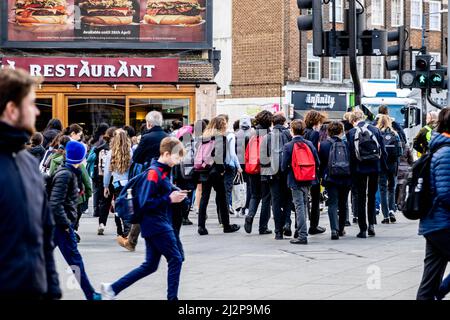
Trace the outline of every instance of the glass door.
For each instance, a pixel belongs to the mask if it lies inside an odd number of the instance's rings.
[[[129,97],[129,110],[130,108],[129,118],[130,124],[137,132],[141,132],[141,126],[146,123],[145,117],[149,111],[158,111],[162,113],[164,121],[163,125],[164,129],[169,129],[173,120],[180,120],[185,124],[189,124],[190,118],[189,116],[191,100],[190,98],[161,98],[133,97]]]
[[[36,105],[39,110],[40,110],[40,114],[37,118],[35,127],[38,132],[42,132],[46,127],[48,123],[53,117],[53,107],[55,98],[53,96],[43,97],[39,96],[36,100]]]
[[[110,126],[121,127],[125,125],[125,114],[126,98],[121,96],[113,97],[100,97],[71,97],[67,98],[68,114],[68,125],[76,123],[83,127],[85,134],[91,136],[102,122]]]

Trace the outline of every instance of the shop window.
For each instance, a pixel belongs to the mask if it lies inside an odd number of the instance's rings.
[[[35,127],[38,132],[42,132],[46,127],[50,119],[51,120],[52,119],[52,115],[53,99],[49,98],[39,98],[37,99],[36,100],[36,105],[39,110],[40,110],[40,114],[37,118]]]
[[[125,98],[118,97],[116,98],[70,98],[68,101],[68,116],[69,124],[77,123],[82,126],[86,135],[92,135],[100,123],[106,123],[110,126],[121,127],[125,125],[125,105],[126,101]]]
[[[162,113],[164,121],[163,126],[166,130],[170,128],[172,121],[177,119],[182,121],[185,124],[189,124],[189,111],[190,99],[166,99],[144,98],[130,98],[129,102],[130,108],[130,125],[135,128],[136,132],[141,132],[141,126],[146,123],[145,117],[149,111],[158,111]]]

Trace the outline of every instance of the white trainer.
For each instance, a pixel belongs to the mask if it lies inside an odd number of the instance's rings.
[[[105,225],[102,223],[101,223],[98,228],[98,235],[104,235]]]
[[[114,292],[112,288],[111,283],[102,283],[101,286],[101,290],[102,300],[114,300],[116,299],[116,295]]]

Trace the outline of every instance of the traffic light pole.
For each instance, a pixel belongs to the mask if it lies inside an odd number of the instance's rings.
[[[424,88],[422,89],[421,90],[421,100],[422,108],[421,106],[422,114],[422,127],[426,125],[427,107],[427,101],[428,89]]]
[[[356,0],[349,0],[349,48],[348,52],[350,65],[350,70],[354,87],[355,99],[355,106],[361,106],[361,86],[359,76],[357,69],[357,46],[356,15]]]

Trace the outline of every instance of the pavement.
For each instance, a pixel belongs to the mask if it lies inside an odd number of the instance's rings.
[[[197,234],[196,214],[191,212],[192,226],[183,226],[181,233],[186,259],[183,265],[178,298],[189,300],[249,300],[266,299],[270,300],[325,299],[339,300],[382,299],[395,300],[414,299],[421,279],[425,245],[423,237],[417,235],[418,222],[407,220],[398,212],[396,224],[382,225],[380,216],[375,227],[376,237],[363,239],[356,238],[359,229],[356,224],[346,228],[347,235],[336,241],[330,240],[329,221],[325,211],[321,216],[320,225],[327,227],[325,234],[310,236],[308,245],[291,245],[288,238],[276,241],[273,235],[258,235],[258,215],[255,219],[252,234],[246,234],[243,228],[244,218],[232,217],[230,221],[241,225],[241,230],[232,234],[224,234],[219,227],[214,205],[209,205],[207,227],[210,234],[202,237]],[[104,236],[97,236],[98,219],[85,214],[81,220],[79,249],[83,257],[87,273],[94,287],[99,290],[101,282],[113,282],[142,263],[145,256],[145,244],[141,237],[135,252],[129,252],[117,245],[114,220],[110,216]],[[163,257],[157,272],[139,281],[118,296],[118,300],[133,300],[166,299],[167,281],[167,263]],[[64,299],[73,300],[85,298],[57,248],[55,253]],[[269,225],[273,229],[273,218]]]

